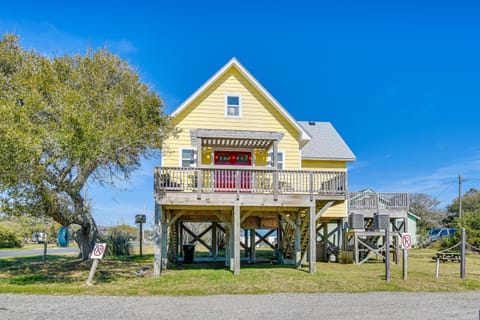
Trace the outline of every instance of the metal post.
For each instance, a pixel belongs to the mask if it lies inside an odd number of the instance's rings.
[[[47,237],[45,237],[44,243],[43,258],[43,262],[46,262],[47,256]]]
[[[460,271],[460,276],[463,280],[465,278],[466,266],[465,252],[466,248],[465,243],[466,239],[466,235],[465,228],[462,228],[461,231],[461,252]]]
[[[93,285],[92,281],[96,271],[99,261],[99,259],[93,259],[93,261],[88,278],[86,284],[86,285],[91,286]]]
[[[435,278],[437,278],[438,280],[439,274],[440,259],[438,258],[436,258],[436,267]]]
[[[140,243],[140,257],[142,257],[142,252],[143,236],[143,228],[142,230],[143,225],[144,224],[140,223],[140,232],[139,237],[140,241],[139,239]]]
[[[461,194],[462,188],[462,178],[460,174],[459,176],[459,188],[458,192],[459,210],[459,220],[463,219],[462,218],[462,198]],[[460,223],[462,223],[461,220]]]
[[[388,283],[391,279],[390,274],[390,231],[388,226],[385,230],[385,279]]]
[[[408,270],[408,251],[407,249],[403,249],[402,269],[402,278],[403,280],[407,280]]]

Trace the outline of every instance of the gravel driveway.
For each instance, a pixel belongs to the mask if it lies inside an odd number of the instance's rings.
[[[166,319],[170,320],[211,319],[324,319],[386,319],[391,320],[400,319],[404,320],[415,319],[449,319],[453,320],[470,319],[479,319],[480,299],[480,292],[467,292],[465,293],[373,293],[351,294],[279,294],[257,295],[227,295],[192,297],[153,296],[139,297],[67,296],[35,296],[0,294],[0,319],[115,319]]]

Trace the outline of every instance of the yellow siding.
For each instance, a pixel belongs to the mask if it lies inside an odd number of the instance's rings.
[[[346,202],[344,200],[343,202],[336,204],[332,206],[324,213],[322,217],[325,218],[346,218],[347,216]]]
[[[206,149],[202,149],[202,159],[201,163],[204,165],[210,165],[212,162],[212,148],[208,147],[204,148]]]
[[[347,166],[347,162],[343,161],[337,161],[317,160],[303,160],[301,161],[302,165],[302,169],[310,169],[315,170],[313,169],[332,170],[341,170],[346,171]]]
[[[163,166],[179,166],[179,150],[183,147],[191,147],[190,130],[199,128],[208,129],[227,129],[281,132],[285,134],[277,149],[285,152],[285,169],[301,169],[299,154],[299,133],[237,70],[231,68],[186,108],[174,118],[174,124],[183,131],[175,138],[170,138],[165,143],[163,153]],[[225,118],[225,94],[241,94],[241,118]],[[258,156],[257,165],[266,165],[266,155],[255,154]],[[211,163],[206,154],[202,152],[202,163]]]
[[[268,155],[266,152],[256,149],[255,152],[255,162],[257,166],[267,166]]]

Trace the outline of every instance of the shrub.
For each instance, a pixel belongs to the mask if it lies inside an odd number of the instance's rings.
[[[105,254],[113,256],[124,256],[129,255],[129,247],[128,243],[129,239],[129,234],[125,232],[114,229],[112,229],[109,234],[106,241],[107,243],[106,250]]]
[[[22,246],[21,241],[19,237],[14,231],[4,228],[0,227],[0,248],[18,248]]]

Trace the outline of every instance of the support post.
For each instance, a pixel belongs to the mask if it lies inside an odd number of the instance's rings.
[[[391,279],[390,272],[390,230],[388,226],[387,227],[385,230],[385,279],[388,283]]]
[[[249,239],[249,229],[244,229],[241,228],[242,231],[243,229],[244,236],[244,257],[249,257],[250,252]]]
[[[435,277],[437,280],[439,276],[439,272],[440,260],[439,258],[436,258],[436,266]]]
[[[183,258],[184,254],[183,253],[183,246],[184,242],[183,231],[183,222],[181,221],[179,221],[179,249],[180,253],[179,256]]]
[[[402,276],[403,280],[407,280],[408,274],[408,251],[407,249],[403,249],[402,270]],[[408,218],[404,218],[404,226],[403,226],[405,234],[406,233],[408,233]]]
[[[328,257],[329,259],[327,252],[329,244],[328,239],[328,222],[324,222],[323,225],[323,235],[324,247],[323,258],[322,256],[323,261],[328,261]]]
[[[234,263],[233,269],[234,275],[239,275],[240,273],[240,206],[236,203],[234,207],[233,222],[233,230],[234,228],[233,237],[233,244],[234,258],[233,265]]]
[[[225,223],[225,265],[226,267],[230,267],[231,263],[230,264],[231,254],[231,224],[229,223]]]
[[[255,229],[250,229],[250,261],[253,263],[257,262],[256,261],[256,244]]]
[[[466,233],[465,228],[462,228],[461,231],[461,250],[460,269],[460,276],[463,280],[465,278],[466,270],[466,253],[465,255],[466,248],[466,244],[465,246],[466,240]]]
[[[315,209],[315,205],[313,202],[310,207],[309,216],[309,272],[312,274],[316,272],[316,225],[315,216],[316,214]]]
[[[279,184],[278,162],[278,142],[276,139],[273,143],[273,160],[274,164],[273,181],[273,194],[274,200],[278,200]]]
[[[297,268],[301,268],[301,229],[300,231],[301,223],[301,214],[297,211],[295,226],[295,264]]]
[[[162,250],[161,246],[162,230],[161,226],[162,214],[162,206],[158,204],[155,204],[154,227],[155,236],[154,253],[154,276],[156,277],[160,276],[161,270],[161,262]]]
[[[212,227],[211,231],[212,233],[211,240],[211,244],[213,261],[215,262],[217,257],[218,250],[217,245],[217,224],[216,222],[212,222]]]
[[[161,240],[161,268],[162,272],[166,270],[167,270],[167,256],[168,248],[167,250],[168,232],[168,223],[166,219],[162,219],[161,224],[161,230],[162,235]]]
[[[359,264],[359,249],[358,236],[355,232],[353,236],[354,240],[354,252],[355,264]]]
[[[182,236],[183,234],[183,230],[180,226],[180,222],[181,223],[178,219],[175,223],[176,234],[177,236],[176,242],[177,246],[176,250],[176,254],[177,262],[181,255],[182,248],[183,242]]]

